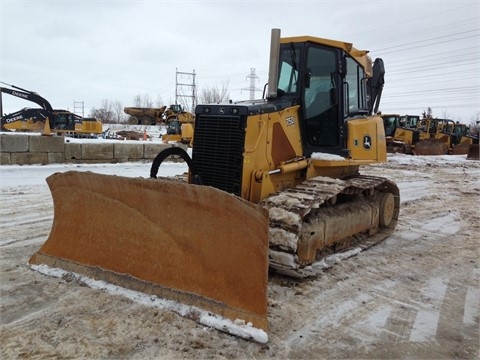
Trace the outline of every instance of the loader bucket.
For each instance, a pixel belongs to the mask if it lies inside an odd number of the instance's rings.
[[[467,158],[469,160],[480,160],[479,149],[479,144],[470,144],[468,151]]]
[[[415,155],[444,155],[448,153],[448,147],[443,141],[435,139],[426,139],[418,142],[415,146],[414,151]]]
[[[213,188],[164,179],[146,179],[104,175],[88,172],[71,171],[64,173],[56,173],[47,178],[54,202],[54,218],[50,235],[39,251],[31,257],[30,264],[44,264],[52,268],[58,268],[152,295],[171,300],[210,312],[234,321],[240,319],[258,329],[267,330],[268,233],[268,212],[259,206],[244,201],[234,196]]]

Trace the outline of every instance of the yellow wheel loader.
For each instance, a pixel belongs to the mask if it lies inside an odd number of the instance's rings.
[[[387,161],[383,120],[377,113],[384,82],[384,68],[381,58],[372,62],[366,51],[356,49],[349,43],[308,36],[280,38],[280,30],[273,29],[268,87],[262,100],[198,105],[195,112],[195,133],[191,157],[180,148],[172,148],[158,154],[151,167],[150,179],[103,175],[86,172],[70,172],[55,174],[47,179],[54,200],[54,219],[50,236],[29,262],[35,270],[45,265],[176,301],[195,309],[180,313],[199,322],[215,325],[216,321],[205,320],[203,311],[212,316],[218,316],[241,328],[231,331],[232,327],[221,325],[216,328],[263,342],[269,337],[244,334],[244,328],[258,329],[261,334],[267,334],[267,296],[268,269],[295,277],[315,276],[338,257],[351,255],[383,240],[393,232],[398,219],[400,199],[398,186],[385,178],[360,175],[360,166]],[[169,155],[177,155],[185,159],[189,167],[188,178],[157,178],[159,166]],[[80,220],[85,226],[77,227]]]

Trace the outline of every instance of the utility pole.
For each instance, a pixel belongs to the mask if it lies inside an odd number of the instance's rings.
[[[191,108],[190,112],[194,113],[196,104],[196,97],[195,70],[191,73],[183,72],[179,72],[176,67],[176,81],[175,100],[175,104],[178,104],[180,99],[180,103],[184,105],[188,102],[184,100],[184,98],[191,99]],[[182,82],[181,83],[181,79],[186,77],[188,79],[186,83]],[[187,91],[185,93],[185,87]]]
[[[250,100],[254,100],[255,98],[255,92],[258,91],[262,91],[262,90],[255,87],[255,83],[256,79],[258,82],[259,78],[255,72],[255,68],[250,68],[250,74],[246,77],[247,81],[248,79],[250,80],[250,84],[249,88],[244,88],[240,90],[249,90],[250,94],[249,98]]]

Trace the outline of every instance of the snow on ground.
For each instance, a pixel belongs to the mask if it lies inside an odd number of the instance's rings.
[[[131,297],[85,286],[84,281],[43,275],[26,267],[27,261],[48,237],[53,217],[52,201],[44,178],[55,172],[75,170],[134,177],[149,177],[150,163],[36,165],[0,167],[0,293],[0,337],[2,358],[127,358],[138,359],[161,358],[390,358],[401,359],[479,358],[480,276],[479,244],[480,218],[478,207],[480,188],[480,162],[466,160],[464,155],[419,157],[403,155],[390,155],[388,163],[363,167],[361,173],[386,177],[396,182],[400,189],[402,206],[398,225],[392,236],[380,244],[341,262],[314,279],[299,281],[271,274],[269,281],[269,339],[267,344],[252,342],[211,329],[157,306],[149,306]],[[171,176],[187,171],[183,163],[163,163],[158,175]]]

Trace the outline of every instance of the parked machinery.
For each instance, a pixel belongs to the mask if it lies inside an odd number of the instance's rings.
[[[46,124],[47,118],[49,123],[48,125],[52,132],[63,134],[70,134],[78,136],[96,136],[101,135],[103,130],[102,123],[96,119],[90,118],[85,118],[66,110],[54,109],[48,101],[37,93],[12,85],[4,84],[10,87],[0,87],[0,99],[1,129],[5,131],[42,131]],[[2,94],[4,93],[29,101],[33,102],[41,106],[41,108],[24,108],[18,111],[8,114],[3,114],[2,101]]]
[[[177,120],[183,123],[194,123],[194,115],[188,111],[184,110],[182,106],[178,104],[175,104],[168,107],[164,106],[157,108],[131,107],[125,107],[124,112],[129,115],[128,123],[132,125],[156,125],[165,123],[167,124],[173,120]]]

